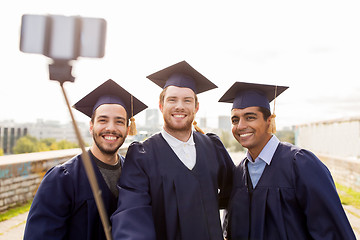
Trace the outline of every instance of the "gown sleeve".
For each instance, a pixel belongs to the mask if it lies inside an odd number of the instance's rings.
[[[155,240],[156,237],[152,212],[151,199],[149,192],[149,180],[142,164],[147,156],[145,151],[141,143],[132,143],[129,147],[125,160],[123,170],[118,183],[119,194],[118,207],[111,217],[113,240],[120,239]]]
[[[221,141],[217,135],[212,133],[208,133],[205,135],[209,136],[213,143],[216,149],[217,156],[219,163],[220,167],[218,176],[219,194],[219,208],[222,209],[227,208],[232,189],[233,176],[233,172],[235,168],[234,162],[232,160],[229,154]]]
[[[315,155],[308,151],[304,150],[301,150],[295,155],[294,164],[296,195],[299,202],[305,215],[308,230],[313,239],[356,239],[353,231],[342,206],[333,181],[331,174],[327,168]]]
[[[38,189],[31,206],[27,220],[24,235],[24,240],[28,240],[55,239],[66,239],[68,231],[67,220],[70,216],[71,203],[72,196],[74,191],[72,182],[66,169],[62,166],[56,166],[49,170],[45,175]]]

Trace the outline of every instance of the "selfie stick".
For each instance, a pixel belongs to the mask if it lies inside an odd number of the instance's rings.
[[[93,167],[93,166],[88,153],[86,152],[84,143],[77,125],[71,108],[63,85],[66,80],[60,79],[64,77],[64,73],[71,72],[71,68],[68,64],[60,63],[56,63],[49,65],[49,69],[50,79],[59,81],[67,107],[69,111],[72,121],[73,126],[82,152],[82,159],[89,182],[92,190],[99,213],[107,240],[112,240],[111,232],[111,228],[108,216],[104,206],[103,200],[101,195],[101,191],[99,187]],[[68,78],[74,78],[70,75],[67,75]],[[56,72],[57,73],[62,76],[57,76]]]
[[[106,21],[103,19],[92,18],[70,17],[58,15],[30,15],[26,14],[22,16],[20,50],[27,53],[35,53],[44,55],[53,60],[53,64],[49,64],[49,79],[59,81],[72,121],[73,125],[82,153],[82,160],[95,200],[107,240],[112,240],[111,233],[111,227],[98,184],[92,163],[88,154],[85,149],[84,143],[81,136],[72,112],[63,84],[67,81],[74,82],[75,78],[71,74],[72,67],[69,63],[70,60],[76,60],[79,56],[84,57],[94,57],[98,58],[103,57],[105,44]]]

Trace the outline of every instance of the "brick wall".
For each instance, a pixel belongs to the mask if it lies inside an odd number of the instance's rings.
[[[32,200],[43,177],[47,170],[56,165],[64,162],[70,159],[74,156],[81,153],[81,149],[68,149],[66,150],[61,150],[44,152],[12,155],[0,156],[0,212],[3,212],[16,205],[22,204],[30,200]],[[123,145],[123,146],[120,150],[120,154],[124,156],[128,147]]]
[[[360,192],[360,162],[358,161],[351,160],[342,158],[338,158],[330,156],[324,155],[318,154],[320,155],[317,155],[322,162],[327,166],[331,173],[334,179],[334,181],[351,188],[356,191]]]
[[[11,207],[32,200],[41,181],[46,171],[57,164],[64,162],[76,155],[81,153],[81,149],[70,149],[68,150],[62,150],[36,153],[22,154],[4,156],[0,156],[0,212],[5,211]],[[350,187],[356,191],[360,191],[360,163],[354,161],[317,154],[317,155],[325,164],[329,169],[335,181],[344,185]],[[119,153],[124,156],[128,147],[123,145]]]

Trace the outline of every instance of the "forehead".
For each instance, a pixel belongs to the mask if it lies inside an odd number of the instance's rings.
[[[168,86],[165,93],[165,98],[168,97],[190,97],[194,98],[195,97],[195,93],[189,88],[173,86]]]
[[[115,117],[119,117],[126,118],[127,114],[125,109],[122,105],[116,104],[102,104],[97,108],[95,112],[95,116],[102,116]]]
[[[233,108],[231,111],[231,116],[239,116],[239,117],[246,114],[256,114],[258,115],[263,113],[259,110],[259,107],[253,106],[252,107],[242,108],[244,109]]]

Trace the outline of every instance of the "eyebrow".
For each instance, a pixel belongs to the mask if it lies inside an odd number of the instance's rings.
[[[243,116],[253,116],[251,115],[257,116],[258,114],[254,112],[246,112],[248,113],[244,113]],[[236,118],[241,118],[239,116],[235,115],[231,117],[231,119]]]
[[[258,114],[254,112],[248,112],[243,115],[245,116],[253,115],[257,116]]]
[[[182,98],[186,99],[195,99],[195,97],[189,96],[186,96]],[[167,96],[166,99],[169,98],[177,98],[177,99],[182,97],[176,96]]]
[[[99,115],[97,118],[97,119],[102,118],[111,118],[109,116],[105,115]],[[119,119],[126,120],[124,117],[118,116],[116,117],[115,118],[115,119]]]

